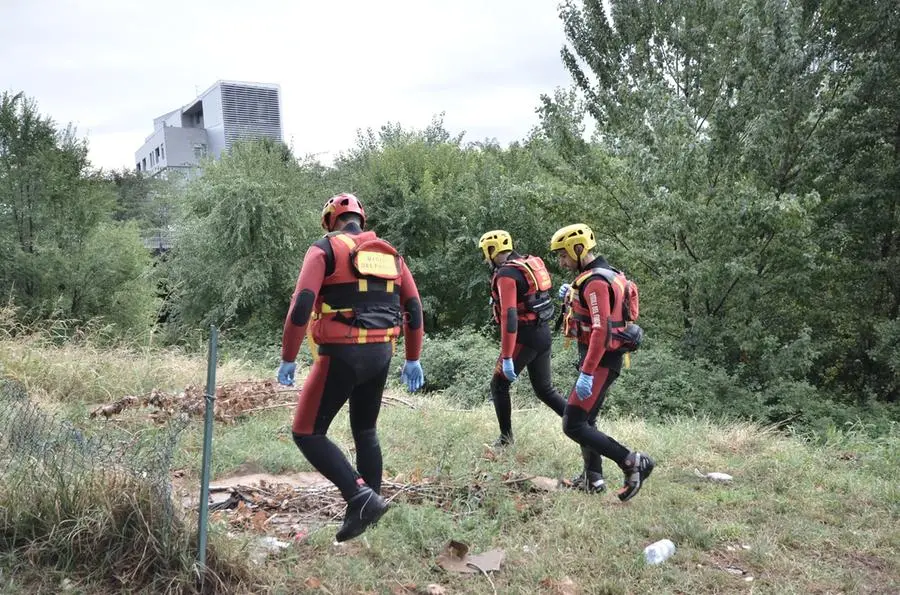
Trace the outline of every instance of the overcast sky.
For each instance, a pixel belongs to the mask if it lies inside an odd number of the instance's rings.
[[[436,113],[445,112],[445,125],[453,133],[466,131],[466,141],[495,138],[503,144],[524,137],[537,120],[534,112],[540,94],[570,83],[559,56],[563,40],[562,25],[557,16],[557,0],[141,0],[0,0],[0,90],[23,91],[37,100],[41,111],[62,124],[72,122],[89,139],[92,163],[105,168],[134,167],[133,155],[152,131],[153,118],[185,104],[219,79],[275,83],[281,85],[284,135],[297,154],[324,153],[323,158],[353,146],[356,130],[395,121],[417,128],[425,127]]]

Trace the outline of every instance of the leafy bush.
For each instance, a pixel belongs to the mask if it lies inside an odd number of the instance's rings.
[[[729,419],[744,418],[762,419],[766,415],[759,396],[743,387],[721,367],[700,359],[688,360],[681,357],[668,346],[659,345],[646,348],[632,355],[632,365],[630,369],[623,369],[616,391],[623,396],[612,400],[610,405],[621,411],[651,418],[658,418],[676,415],[695,415],[700,414]]]
[[[436,337],[426,335],[423,345],[421,360],[426,379],[426,391],[442,391],[447,395],[457,398],[465,406],[475,406],[489,397],[491,375],[498,355],[498,346],[494,341],[472,330],[463,330],[448,336]]]

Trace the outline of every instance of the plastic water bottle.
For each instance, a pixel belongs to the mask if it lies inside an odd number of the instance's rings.
[[[729,474],[718,472],[711,472],[706,474],[706,478],[714,482],[727,483],[732,481],[733,477]]]
[[[673,542],[668,539],[663,539],[647,546],[644,550],[644,556],[647,563],[652,565],[661,563],[674,554],[676,548]]]

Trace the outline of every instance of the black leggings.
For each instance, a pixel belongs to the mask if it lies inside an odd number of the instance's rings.
[[[551,348],[552,342],[549,327],[545,324],[531,326],[525,325],[519,327],[516,345],[512,357],[516,375],[527,367],[531,384],[536,396],[559,416],[563,415],[567,402],[554,387],[552,383],[551,364]],[[491,382],[491,394],[501,433],[505,436],[511,436],[511,409],[510,390],[511,382],[502,374],[501,361],[499,358]]]
[[[379,493],[382,477],[382,455],[376,432],[377,419],[380,412],[382,394],[389,371],[392,352],[390,343],[353,345],[322,345],[299,394],[292,429],[294,441],[305,457],[320,473],[337,486],[345,499],[352,497],[363,482]],[[325,436],[331,423],[348,399],[350,425],[356,448],[357,472],[337,446]]]
[[[602,456],[608,457],[622,468],[629,453],[629,449],[596,428],[596,420],[610,388],[618,377],[621,367],[621,355],[610,353],[608,357],[604,357],[599,366],[595,369],[591,395],[583,400],[578,398],[573,384],[563,416],[563,429],[565,434],[581,446],[585,470],[602,473]],[[579,368],[586,354],[586,346],[579,344]]]

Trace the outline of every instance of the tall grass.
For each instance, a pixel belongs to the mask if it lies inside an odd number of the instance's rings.
[[[13,378],[25,385],[32,396],[71,406],[78,404],[94,404],[116,399],[126,395],[143,395],[155,388],[176,392],[191,384],[204,384],[206,377],[206,362],[203,356],[175,347],[156,346],[154,333],[150,333],[136,339],[109,336],[95,324],[79,325],[66,321],[55,320],[36,325],[24,325],[16,321],[14,308],[7,306],[0,309],[0,374]],[[261,364],[235,358],[220,361],[217,371],[217,380],[224,383],[259,376],[267,372]]]
[[[452,593],[702,593],[900,593],[900,436],[895,429],[872,439],[864,429],[834,428],[814,439],[772,427],[708,416],[660,415],[654,420],[621,412],[601,415],[597,426],[625,444],[652,454],[659,465],[640,495],[623,505],[612,494],[590,495],[567,491],[533,494],[506,480],[517,473],[565,478],[580,470],[579,448],[562,434],[559,419],[525,392],[512,415],[517,444],[499,452],[488,447],[498,432],[490,403],[467,402],[469,409],[460,410],[460,396],[402,395],[413,407],[386,404],[378,422],[387,478],[412,485],[426,479],[448,488],[455,498],[441,503],[406,504],[399,501],[365,537],[337,547],[333,542],[336,524],[319,523],[308,536],[259,568],[247,562],[246,545],[214,525],[210,585],[222,592],[305,593],[320,585],[332,593],[415,593],[436,582]],[[4,546],[16,556],[0,556],[0,590],[60,592],[60,579],[71,579],[85,592],[192,591],[193,526],[182,519],[161,527],[160,503],[138,483],[79,484],[77,479],[24,483],[12,475],[0,482]],[[0,338],[4,372],[25,379],[51,404],[61,407],[74,400],[92,402],[152,388],[203,382],[205,357],[157,348],[48,341],[22,334]],[[312,470],[289,439],[290,408],[268,410],[227,426],[216,426],[213,444],[213,479],[249,465],[275,473]],[[502,570],[490,576],[445,573],[435,560],[450,538],[468,543],[474,553],[497,547],[507,552]],[[175,457],[193,491],[199,472],[202,425],[196,421],[187,428]],[[642,547],[665,536],[677,543],[677,554],[663,565],[648,568],[641,562]],[[220,367],[220,378],[269,378],[272,370],[231,361]],[[353,443],[346,414],[340,414],[329,434],[352,459]],[[695,472],[724,471],[735,477],[730,484],[711,483]],[[604,470],[613,488],[621,482],[621,473],[608,461]],[[625,382],[612,390],[611,402],[630,398]],[[63,372],[50,372],[63,354],[68,356]],[[130,366],[145,366],[136,382]]]
[[[9,459],[0,477],[0,550],[15,557],[12,568],[18,571],[44,568],[83,581],[126,591],[183,592],[194,590],[199,578],[194,565],[197,551],[196,528],[174,513],[168,491],[150,479],[138,477],[126,470],[102,473],[91,472],[82,466],[65,464],[61,458],[48,458],[27,464]],[[236,557],[219,556],[215,544],[203,577],[209,592],[229,592],[253,581],[248,566]]]
[[[196,591],[202,577],[206,592],[255,592],[257,580],[245,556],[231,540],[215,533],[211,539],[206,568],[200,574],[195,566],[197,553],[196,528],[192,519],[180,517],[170,499],[168,457],[174,430],[149,427],[127,432],[114,425],[87,421],[84,405],[115,399],[126,394],[140,394],[158,386],[180,388],[205,381],[205,360],[178,351],[157,349],[153,345],[106,341],[103,335],[61,327],[27,327],[16,324],[5,311],[0,316],[0,406],[0,591],[53,592],[82,584],[90,586],[89,591],[176,593]],[[247,378],[249,369],[241,361],[223,365],[225,378],[231,373]],[[153,438],[159,431],[164,440]]]

